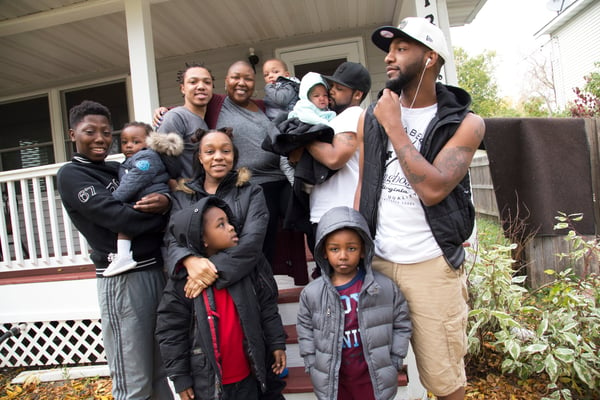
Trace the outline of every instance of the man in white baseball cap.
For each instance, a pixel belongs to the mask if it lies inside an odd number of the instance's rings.
[[[467,349],[466,323],[468,314],[466,280],[463,267],[465,256],[463,245],[473,231],[474,215],[468,171],[473,155],[483,139],[485,128],[483,120],[469,111],[471,99],[466,90],[437,83],[440,68],[450,55],[443,32],[424,18],[406,18],[396,27],[385,26],[376,29],[372,36],[373,43],[386,52],[385,61],[388,81],[377,102],[371,105],[361,117],[357,134],[362,145],[359,162],[360,177],[354,204],[365,217],[375,241],[375,257],[371,266],[395,280],[409,302],[413,330],[412,343],[420,379],[424,387],[442,400],[464,399],[466,378],[463,358]]]
[[[395,37],[404,37],[421,43],[437,53],[447,62],[450,56],[446,40],[442,31],[436,26],[431,23],[426,18],[414,17],[407,17],[401,21],[398,27],[386,26],[381,27],[375,30],[372,35],[372,40],[374,44],[382,50],[387,52],[390,44]]]

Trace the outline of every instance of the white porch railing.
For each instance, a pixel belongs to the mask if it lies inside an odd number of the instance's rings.
[[[0,173],[0,272],[38,269],[90,264],[88,246],[86,240],[73,226],[63,206],[56,188],[56,173],[63,163],[10,171]],[[122,155],[110,156],[110,159],[120,160]]]
[[[11,171],[0,172],[0,239],[1,251],[0,272],[48,268],[49,267],[89,264],[88,247],[84,238],[72,225],[55,188],[55,176],[62,163]]]

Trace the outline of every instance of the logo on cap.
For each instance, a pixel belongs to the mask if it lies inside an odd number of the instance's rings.
[[[434,42],[432,38],[428,35],[427,35],[425,39],[426,41],[432,43]]]
[[[389,39],[394,37],[394,33],[388,30],[384,30],[380,31],[380,36],[384,38]]]

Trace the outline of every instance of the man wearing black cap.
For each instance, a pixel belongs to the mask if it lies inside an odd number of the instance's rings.
[[[315,185],[310,194],[310,219],[314,228],[324,213],[335,206],[344,206],[352,207],[354,195],[358,182],[358,145],[356,133],[360,116],[363,111],[360,104],[369,93],[371,86],[371,78],[365,67],[358,63],[352,62],[343,62],[331,76],[323,76],[330,84],[330,108],[338,114],[329,123],[335,134],[332,143],[317,141],[311,143],[306,148],[314,158],[329,168],[338,171],[326,181],[320,184]],[[314,244],[314,238],[308,237],[308,245],[312,251]]]
[[[355,204],[366,218],[375,240],[376,257],[373,261],[373,267],[394,279],[403,291],[410,305],[413,334],[412,341],[421,383],[439,399],[463,399],[466,380],[463,357],[466,353],[467,289],[462,265],[465,257],[463,243],[471,234],[474,222],[474,209],[472,205],[468,169],[474,154],[483,138],[485,129],[483,120],[469,111],[470,97],[464,90],[436,83],[442,66],[450,55],[443,32],[424,18],[406,18],[396,27],[380,27],[372,35],[372,42],[387,53],[385,59],[388,81],[378,101],[364,113],[359,124],[358,139],[361,144],[360,177]]]

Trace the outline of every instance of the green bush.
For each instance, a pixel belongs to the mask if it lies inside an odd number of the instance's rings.
[[[585,396],[598,391],[600,383],[600,328],[600,277],[592,274],[582,278],[577,276],[569,269],[563,271],[547,270],[546,273],[553,276],[553,281],[535,290],[530,290],[525,287],[526,276],[519,274],[514,269],[513,251],[517,245],[508,243],[501,233],[501,227],[478,222],[478,245],[470,249],[472,262],[467,267],[470,297],[470,309],[468,330],[469,354],[475,357],[480,354],[484,343],[502,355],[503,361],[501,367],[503,372],[513,374],[521,380],[543,374],[547,375],[549,383],[548,387],[550,395],[544,399],[570,399],[574,396]],[[585,241],[571,229],[564,239],[570,242],[571,253],[558,255],[574,262],[583,257],[597,257],[600,253],[597,240]],[[570,222],[579,217],[561,214],[556,229],[571,228]]]

